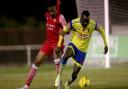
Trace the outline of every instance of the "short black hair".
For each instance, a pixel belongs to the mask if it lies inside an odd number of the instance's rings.
[[[89,11],[85,10],[82,12],[82,16],[85,15],[86,16],[90,16],[90,15]]]

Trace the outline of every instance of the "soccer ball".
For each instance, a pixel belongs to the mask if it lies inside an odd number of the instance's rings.
[[[82,77],[81,79],[80,77],[79,83],[79,87],[82,89],[83,89],[88,86],[90,85],[90,80],[86,77]]]

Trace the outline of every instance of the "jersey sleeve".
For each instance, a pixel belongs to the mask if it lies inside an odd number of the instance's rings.
[[[62,25],[63,27],[67,25],[67,23],[63,15],[61,14],[59,17],[59,21]]]
[[[79,19],[81,18],[77,18],[70,21],[70,29],[74,29],[79,27],[80,26],[76,23],[79,23]]]
[[[63,28],[63,30],[66,34],[67,33],[69,32],[67,28],[67,23],[63,15],[61,14],[59,17],[59,23],[61,23]]]

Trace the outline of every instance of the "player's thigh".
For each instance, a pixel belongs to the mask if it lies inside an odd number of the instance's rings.
[[[73,52],[72,48],[68,47],[67,48],[65,52],[64,57],[68,58],[73,56]]]
[[[38,66],[40,66],[42,62],[48,58],[48,57],[43,51],[39,51],[37,55],[34,63]]]

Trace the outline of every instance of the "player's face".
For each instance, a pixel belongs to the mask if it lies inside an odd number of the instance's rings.
[[[89,22],[90,16],[86,16],[85,15],[81,16],[81,23],[83,27],[86,27]]]
[[[55,18],[56,16],[56,7],[54,6],[53,5],[50,9],[50,14],[52,18]]]

